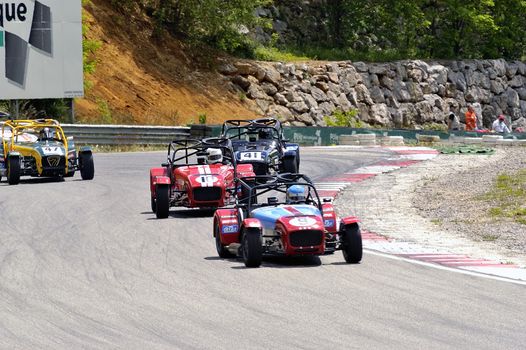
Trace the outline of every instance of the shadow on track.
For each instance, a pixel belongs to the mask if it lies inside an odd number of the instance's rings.
[[[33,178],[21,179],[18,185],[9,185],[7,181],[2,177],[2,181],[0,182],[0,186],[16,186],[34,184],[58,183],[65,182],[65,179],[61,177],[56,178],[50,177],[43,177],[41,178],[37,177]]]
[[[209,217],[210,218],[213,216],[216,209],[210,209],[187,209],[173,210],[169,212],[169,217],[166,219],[184,219],[201,218],[205,218]],[[139,213],[142,215],[150,215],[154,216],[146,219],[147,220],[166,220],[164,219],[157,219],[154,212],[149,211]]]
[[[301,257],[265,257],[262,263],[261,268],[308,268],[315,267],[323,265],[322,264],[320,257],[316,256],[305,256]],[[241,263],[242,265],[231,266],[231,269],[254,269],[252,268],[248,268],[243,265],[241,258],[231,258],[223,259],[219,257],[215,256],[207,257],[203,259],[210,261],[217,261],[221,260],[236,263]]]

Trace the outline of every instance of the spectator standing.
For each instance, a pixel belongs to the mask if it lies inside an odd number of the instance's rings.
[[[492,129],[494,132],[503,133],[510,133],[510,130],[506,124],[504,115],[501,114],[493,123],[492,125]]]
[[[473,107],[474,106],[469,105],[468,108],[467,112],[465,113],[465,117],[466,131],[472,131],[476,130],[477,126],[477,118],[476,113]]]
[[[455,113],[451,111],[448,116],[448,130],[451,131],[460,130],[460,123],[459,119],[455,114]]]

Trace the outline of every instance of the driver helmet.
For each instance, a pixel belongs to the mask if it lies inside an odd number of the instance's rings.
[[[50,128],[46,127],[44,127],[44,128],[40,130],[39,136],[40,140],[48,140],[53,139],[53,132]]]
[[[221,149],[213,148],[211,148],[207,150],[207,160],[208,164],[211,164],[222,163],[223,159],[223,157]]]
[[[272,135],[272,131],[267,128],[266,128],[259,130],[258,134],[258,138],[261,140],[270,140],[273,138]]]
[[[196,155],[197,160],[197,164],[202,165],[206,164],[208,156],[208,153],[206,152],[198,152]]]
[[[287,203],[292,203],[305,202],[306,200],[306,190],[304,186],[298,185],[292,185],[287,189],[286,194],[286,199]]]

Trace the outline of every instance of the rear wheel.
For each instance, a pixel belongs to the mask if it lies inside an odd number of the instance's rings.
[[[298,168],[296,160],[296,157],[287,157],[283,159],[283,171],[286,173],[296,173],[298,172]]]
[[[345,226],[345,230],[343,238],[342,246],[342,250],[344,258],[347,263],[358,263],[361,261],[363,252],[362,246],[362,242],[361,233],[358,224],[351,224]]]
[[[155,209],[156,217],[160,219],[163,218],[167,218],[169,214],[169,185],[156,185],[156,193],[155,204],[156,202]]]
[[[246,267],[259,267],[262,262],[262,252],[263,254],[261,231],[258,229],[248,229],[244,228],[241,249],[243,257],[244,262]]]
[[[214,222],[214,232],[216,247],[217,252],[219,257],[224,259],[233,257],[233,254],[230,253],[226,247],[222,245],[220,237],[219,225],[215,220]]]
[[[93,157],[92,153],[91,153],[85,152],[87,153],[80,153],[79,156],[80,166],[81,178],[84,180],[92,180],[94,177],[94,166]]]
[[[7,164],[7,178],[9,185],[14,185],[19,184],[20,180],[21,171],[20,158],[16,156],[14,157],[8,157]]]

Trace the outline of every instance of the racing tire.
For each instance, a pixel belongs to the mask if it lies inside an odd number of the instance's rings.
[[[260,266],[262,262],[263,251],[262,242],[262,235],[260,229],[249,229],[243,228],[243,235],[241,247],[242,256],[246,267],[255,268]]]
[[[223,259],[230,258],[234,257],[235,256],[231,253],[229,251],[226,247],[222,245],[220,237],[219,226],[216,221],[215,223],[214,221],[214,232],[216,248],[219,257]]]
[[[348,263],[359,263],[362,259],[363,253],[361,231],[360,233],[359,225],[355,223],[355,224],[346,225],[344,234],[342,240],[342,250],[344,259]]]
[[[7,162],[7,180],[9,185],[16,185],[20,183],[21,169],[20,158],[18,157],[8,157]]]
[[[156,213],[156,202],[155,198],[152,197],[151,200],[151,209],[153,213]]]
[[[80,171],[82,180],[92,180],[94,177],[94,168],[93,155],[90,153],[80,153],[79,155],[80,167]]]
[[[287,157],[283,159],[283,171],[286,173],[297,173],[298,171],[298,167],[296,159],[296,157]]]
[[[155,204],[156,202],[155,209],[156,217],[159,219],[163,219],[168,217],[169,215],[170,200],[169,195],[169,185],[156,185],[156,193]]]
[[[299,149],[296,153],[296,171],[299,172],[300,166],[300,156]]]

